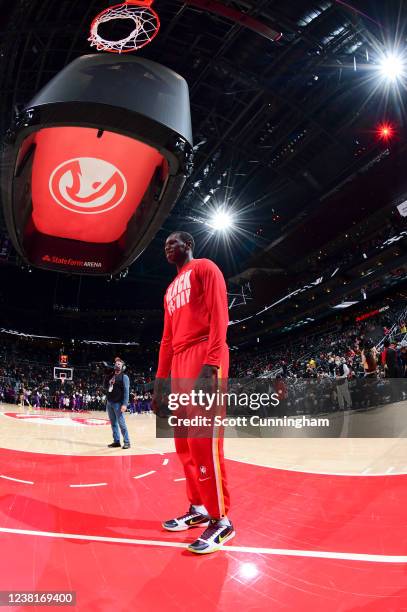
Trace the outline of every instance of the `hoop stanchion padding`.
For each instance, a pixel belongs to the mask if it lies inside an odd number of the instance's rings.
[[[192,165],[192,138],[188,88],[184,79],[166,67],[144,59],[129,56],[89,55],[77,59],[54,78],[32,101],[18,118],[7,135],[3,152],[1,183],[4,212],[8,229],[15,248],[26,262],[45,268],[72,273],[109,275],[127,267],[149,244],[176,201]]]

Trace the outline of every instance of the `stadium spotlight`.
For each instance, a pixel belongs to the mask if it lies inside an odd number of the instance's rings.
[[[381,74],[383,78],[390,82],[396,82],[404,76],[405,70],[405,63],[403,60],[402,56],[395,53],[387,53],[382,56],[379,62],[379,67]]]
[[[208,225],[216,231],[226,231],[232,228],[233,224],[233,220],[232,216],[229,211],[222,209],[217,209],[213,214],[208,221]]]
[[[382,140],[387,141],[391,139],[394,135],[394,129],[392,125],[388,123],[383,123],[378,126],[377,131],[378,137]]]

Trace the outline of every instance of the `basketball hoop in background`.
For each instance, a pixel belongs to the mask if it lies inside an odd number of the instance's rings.
[[[73,372],[74,372],[73,368],[67,367],[60,367],[56,366],[53,370],[53,376],[54,380],[60,380],[62,385],[67,381],[72,381],[73,379]]]
[[[158,15],[151,7],[153,0],[130,0],[124,3],[115,5],[104,10],[94,19],[91,25],[89,41],[91,42],[91,46],[95,46],[98,51],[105,51],[113,53],[126,53],[135,51],[150,43],[158,33],[160,26],[160,21]],[[131,24],[132,29],[128,36],[119,40],[109,40],[102,37],[99,32],[99,28],[101,25],[114,20],[128,20]]]

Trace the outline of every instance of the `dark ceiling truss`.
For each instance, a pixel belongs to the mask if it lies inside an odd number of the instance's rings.
[[[13,103],[6,96],[2,96],[1,111],[1,131],[4,132],[11,120],[12,112],[16,103],[25,104],[32,95],[55,73],[80,53],[85,53],[90,50],[86,40],[86,34],[93,16],[107,4],[101,0],[88,2],[84,5],[83,0],[69,2],[63,1],[58,4],[60,8],[56,17],[56,5],[54,1],[31,2],[21,0],[16,3],[7,28],[3,31],[1,48],[3,55],[7,57],[7,64],[0,72],[0,86],[2,93],[14,88]],[[176,3],[171,3],[176,10],[174,15],[170,16],[168,31],[164,29],[156,51],[157,55],[184,12],[186,7],[177,7]],[[52,56],[55,51],[64,55],[57,68],[52,61]],[[224,29],[229,32],[234,26],[229,22],[225,22]],[[193,31],[193,47],[200,38]],[[165,4],[162,8],[165,13],[172,13]],[[49,72],[45,69],[51,61],[52,67]],[[31,80],[35,74],[35,81]]]
[[[227,52],[237,39],[243,29],[241,25],[237,24],[233,24],[229,33],[225,38],[223,43],[220,47],[215,55],[211,57],[210,61],[206,63],[205,67],[199,76],[190,87],[191,95],[192,99],[199,85],[202,81],[210,72],[213,66],[219,58],[223,56]],[[269,2],[269,0],[262,0],[247,11],[247,14],[251,16],[258,16],[262,10]]]
[[[162,22],[161,33],[143,55],[157,61],[165,63],[185,77],[190,85],[194,135],[196,147],[194,171],[174,212],[177,219],[185,217],[197,206],[204,212],[204,201],[209,193],[222,200],[232,192],[239,202],[270,204],[276,194],[285,193],[292,201],[295,188],[301,183],[311,189],[311,197],[318,197],[332,183],[333,177],[328,175],[325,182],[313,177],[312,167],[322,150],[342,160],[338,165],[338,174],[353,161],[354,143],[348,132],[357,117],[350,101],[355,91],[352,84],[352,70],[346,70],[353,62],[353,56],[363,60],[364,49],[378,43],[376,32],[332,0],[309,0],[299,3],[293,0],[221,1],[226,5],[271,26],[280,27],[284,37],[277,42],[272,42],[227,19],[207,14],[178,0],[156,0],[155,5]],[[74,57],[91,51],[87,39],[88,28],[93,16],[114,0],[16,0],[1,38],[0,52],[8,59],[0,68],[1,111],[1,132],[6,129],[15,110],[23,105],[55,74]],[[340,113],[335,106],[339,98],[343,103]]]
[[[95,7],[93,2],[89,2],[86,9],[83,13],[83,16],[79,25],[76,30],[75,34],[72,39],[72,42],[69,48],[64,65],[66,65],[72,61],[78,54],[77,50],[78,46],[82,47],[83,43],[82,42],[83,32],[88,30],[91,23],[95,15]]]
[[[307,158],[301,159],[301,153],[318,140],[321,147],[321,135],[325,137],[322,144],[328,147],[331,143],[339,144],[342,148],[346,149],[346,142],[340,143],[334,132],[329,132],[321,126],[315,127],[316,123],[305,115],[291,124],[287,123],[287,131],[281,135],[275,145],[267,145],[263,140],[260,145],[258,136],[248,141],[243,133],[234,139],[226,139],[232,132],[232,127],[220,138],[220,142],[225,144],[223,162],[227,164],[231,153],[236,152],[241,153],[238,164],[234,169],[235,176],[242,174],[246,177],[243,184],[239,186],[240,197],[244,196],[244,190],[249,189],[251,184],[247,181],[251,178],[256,179],[259,168],[268,169],[269,173],[284,177],[288,180],[295,181],[303,163],[307,163]],[[273,155],[277,155],[279,149],[284,153],[283,144],[289,140],[293,131],[299,133],[294,149],[288,151],[278,164],[274,164]],[[256,133],[255,119],[248,123],[245,133]],[[265,107],[264,112],[261,108],[257,113],[263,116],[267,110]],[[207,164],[216,154],[215,150],[213,155],[205,160]],[[285,168],[290,163],[291,170]],[[217,127],[217,134],[222,130]],[[218,166],[223,166],[221,160]],[[294,117],[290,115],[289,119]],[[294,163],[298,159],[298,163]]]
[[[296,39],[293,45],[287,45],[281,48],[276,56],[275,60],[260,76],[256,76],[252,77],[251,82],[257,85],[259,80],[265,77],[270,73],[278,70],[282,71],[286,64],[282,61],[285,60],[287,55],[292,55],[294,47],[304,36],[305,33],[301,32]],[[314,40],[311,42],[314,46],[318,45],[318,41]],[[307,27],[311,30],[313,26],[313,24]],[[192,87],[193,91],[195,87],[195,83]],[[217,59],[216,56],[213,60]],[[232,74],[233,77],[233,71]]]
[[[17,90],[20,85],[18,78],[21,74],[30,68],[36,73],[37,79],[34,86],[36,90],[43,83],[47,59],[54,49],[60,47],[59,37],[64,30],[70,40],[69,47],[64,50],[65,56],[64,64],[70,61],[77,53],[77,46],[83,47],[83,34],[101,2],[87,2],[86,10],[82,12],[82,19],[73,23],[70,16],[80,4],[78,0],[72,3],[61,3],[61,9],[58,17],[66,19],[66,26],[61,28],[61,21],[55,21],[55,11],[51,11],[51,2],[42,2],[40,7],[26,4],[27,11],[16,11],[15,21],[18,25],[17,32],[21,32],[23,47],[17,45],[18,39],[12,31],[12,24],[8,38],[4,42],[5,46],[12,45],[14,49],[14,57],[9,66],[9,70],[13,75],[13,79]],[[242,28],[229,23],[226,27],[227,31],[216,54],[211,55],[209,62],[205,62],[203,69],[195,80],[191,84],[192,99],[197,88],[211,69],[213,63],[225,54],[241,32]],[[264,15],[278,20],[278,11],[272,11],[266,6],[271,3],[265,0],[260,3],[253,3],[251,7],[246,3],[233,3],[246,9],[248,14],[261,17],[265,8]],[[181,6],[172,17],[166,29],[163,30],[162,37],[157,39],[157,54],[169,37],[172,30],[183,15],[192,9]],[[38,54],[43,56],[39,64],[35,60],[31,50],[35,45]],[[39,32],[44,33],[44,39],[40,40],[41,48],[32,40],[32,36],[38,37]],[[299,37],[309,39],[308,31],[303,31]],[[41,24],[49,19],[46,29]],[[312,30],[313,22],[304,30]],[[19,62],[19,69],[15,70],[15,61]],[[2,86],[3,91],[8,88],[3,81]],[[193,54],[195,42],[189,52]],[[207,37],[203,37],[202,43],[203,47]],[[10,114],[2,112],[2,117]],[[312,42],[318,45],[318,40]],[[294,29],[294,23],[290,25]],[[196,40],[201,39],[197,35]],[[321,14],[326,15],[329,11]]]
[[[217,138],[217,145],[222,144],[225,139],[225,123],[226,125],[226,135],[232,132],[237,125],[240,118],[244,118],[246,113],[250,110],[252,104],[256,104],[257,99],[247,102],[243,99],[241,103],[243,107],[242,111],[237,113],[234,107],[229,121],[227,117],[221,122],[221,116],[217,114],[217,120],[213,121],[213,110],[207,107],[204,121],[206,125],[210,125],[215,136],[222,134],[222,139]],[[192,107],[194,108],[195,93],[204,76],[210,71],[211,67],[217,69],[224,55],[232,45],[238,31],[236,28],[232,28],[231,33],[225,39],[223,44],[215,55],[212,55],[212,60],[206,63],[206,67],[204,70],[192,84],[191,88],[192,96]],[[227,80],[223,79],[222,86],[218,92],[218,97],[225,95],[224,87]],[[206,155],[204,163],[217,154],[212,148],[210,153]],[[253,76],[251,90],[258,87],[257,79]],[[197,131],[201,132],[203,125],[198,125]],[[260,13],[261,7],[257,6],[256,13]],[[234,76],[229,71],[228,77],[230,82],[230,77]],[[309,35],[302,33],[308,41]],[[246,74],[245,81],[246,85],[249,79]],[[317,41],[312,40],[313,45],[317,44]],[[208,87],[208,82],[204,82],[205,87]],[[239,84],[240,91],[243,86]],[[294,23],[290,27],[295,28]],[[219,57],[219,63],[215,62]],[[202,49],[202,54],[206,51]],[[264,6],[268,3],[262,3]],[[208,114],[210,118],[208,121]]]
[[[238,130],[240,122],[250,116],[253,106],[265,96],[269,99],[272,98],[278,98],[279,103],[283,102],[289,105],[296,114],[300,114],[311,122],[331,136],[329,130],[324,126],[319,126],[318,123],[312,115],[314,109],[310,109],[308,113],[304,112],[303,108],[296,104],[292,97],[283,95],[284,93],[278,95],[272,87],[265,88],[264,79],[260,79],[255,75],[249,75],[246,70],[246,73],[240,75],[240,80],[255,86],[256,83],[259,90],[256,94],[245,106],[241,113],[237,115],[234,121],[223,134],[221,141],[215,142],[211,149],[206,154],[202,161],[196,165],[196,169],[191,182],[192,184],[196,178],[214,154],[220,145],[235,131],[242,137],[242,132]],[[281,62],[281,55],[288,56],[290,47],[278,55],[274,65],[269,68],[270,72],[274,69],[281,74],[284,70],[285,64],[289,61],[289,57],[285,62]],[[237,76],[233,66],[229,66],[229,71],[225,69],[226,64],[224,60],[221,65],[229,77]],[[271,103],[268,102],[256,116],[263,118],[268,115],[267,110],[267,106]],[[329,57],[329,48],[325,50],[324,55],[320,62],[326,62]],[[246,123],[246,129],[253,129],[252,123],[249,119]],[[287,132],[281,136],[280,143],[287,137]],[[319,100],[317,105],[321,106],[321,101]],[[347,33],[346,38],[348,38],[351,33]],[[315,24],[314,21],[308,28]],[[322,13],[321,17],[327,14]],[[252,130],[252,134],[257,133]]]
[[[367,96],[358,73],[353,72],[354,58],[358,69],[380,43],[381,30],[332,0],[215,0],[284,33],[276,43],[224,17],[207,13],[180,0],[155,0],[154,6],[159,14],[162,26],[159,36],[139,53],[143,56],[167,65],[186,78],[190,88],[195,151],[194,173],[188,181],[178,204],[144,255],[133,264],[126,279],[97,285],[83,278],[81,299],[92,308],[104,303],[137,305],[145,310],[155,306],[161,312],[162,296],[172,273],[163,256],[163,243],[168,232],[181,228],[195,233],[200,247],[199,225],[190,221],[197,218],[203,222],[213,204],[226,202],[248,210],[244,227],[248,238],[224,254],[209,245],[203,255],[216,259],[227,277],[244,272],[246,268],[279,268],[279,275],[257,279],[254,300],[262,306],[285,294],[287,286],[298,287],[295,281],[308,268],[307,259],[312,251],[319,251],[321,245],[305,241],[296,252],[296,241],[302,243],[301,232],[323,217],[322,211],[336,205],[327,194],[339,192],[339,185],[360,172],[374,154],[355,144],[361,132],[375,124],[374,100],[360,113]],[[9,126],[13,113],[27,103],[38,90],[68,63],[79,55],[96,52],[87,41],[89,26],[93,18],[100,10],[121,0],[0,0],[4,18],[0,33],[0,128],[3,132]],[[310,291],[270,312],[266,318],[279,323],[283,317],[302,318],[305,311],[316,307]],[[49,273],[43,278],[34,270],[32,274],[18,270],[23,283],[38,281],[45,297],[55,279]],[[399,0],[377,3],[378,20],[384,18],[388,6]],[[343,290],[348,290],[352,281],[339,273],[335,277]],[[69,288],[70,279],[61,276],[60,288]],[[376,18],[374,0],[364,0]],[[332,258],[342,250],[337,243],[332,249]],[[282,219],[276,223],[271,219],[275,209]],[[138,320],[133,333],[136,339],[140,331]],[[236,268],[229,264],[229,255],[235,258]]]
[[[326,137],[325,142],[327,146],[332,143],[349,150],[349,143],[341,138],[342,128],[355,113],[351,111],[343,117],[343,122],[333,128],[325,124],[323,119],[318,119],[318,113],[324,110],[326,104],[332,96],[338,96],[348,88],[347,84],[338,84],[336,88],[327,92],[326,98],[317,95],[313,106],[300,106],[291,99],[283,97],[271,91],[269,93],[271,100],[276,100],[281,103],[285,102],[292,112],[286,114],[285,120],[278,126],[278,134],[273,133],[273,144],[268,145],[253,143],[252,147],[246,146],[244,150],[251,158],[257,155],[259,163],[272,169],[279,174],[284,174],[289,180],[295,180],[297,172],[300,172],[304,165],[308,160],[301,157],[301,153],[316,139],[322,135]],[[290,134],[297,132],[302,134],[305,129],[307,136],[303,136],[298,144],[295,144],[295,150],[288,147],[288,152],[274,168],[274,158],[290,140]],[[239,142],[232,142],[230,146],[239,146],[241,141],[246,137],[246,133],[250,132],[257,135],[251,140],[259,140],[252,121],[248,121],[244,134],[239,134]],[[248,182],[251,177],[255,178],[257,171],[252,167],[243,189],[249,189],[252,184]],[[296,166],[294,176],[289,171],[285,174],[283,168],[289,164]],[[260,111],[260,116],[267,112],[267,105]],[[242,168],[248,163],[242,160]],[[294,163],[298,156],[298,164]],[[242,197],[245,192],[241,191]]]

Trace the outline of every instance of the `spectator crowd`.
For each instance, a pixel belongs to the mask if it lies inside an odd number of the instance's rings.
[[[18,359],[18,355],[14,354],[14,360],[10,362],[0,356],[0,402],[15,404],[36,408],[44,408],[76,411],[105,410],[106,404],[106,383],[107,371],[105,367],[100,365],[95,365],[91,367],[74,369],[73,380],[53,380],[53,363],[36,364]],[[142,372],[138,372],[130,368],[128,372],[131,383],[130,396],[128,411],[133,414],[139,414],[151,411],[151,393],[145,388],[147,376]]]
[[[290,411],[308,413],[319,412],[329,406],[341,409],[371,405],[386,396],[391,402],[406,398],[405,385],[393,383],[407,378],[407,311],[401,301],[393,300],[384,312],[366,320],[350,323],[348,319],[310,333],[297,335],[283,345],[234,351],[232,355],[230,376],[232,380],[267,380],[280,396],[282,408],[289,406]],[[27,347],[17,341],[0,352],[0,402],[43,408],[77,411],[106,410],[106,382],[108,363],[95,361],[85,366],[75,367],[73,381],[53,380],[53,363],[49,352],[43,348]],[[128,365],[126,372],[129,376],[131,386],[128,412],[138,414],[151,411],[153,373],[150,366],[148,372],[142,371],[142,365]],[[365,387],[370,380],[370,388]]]

